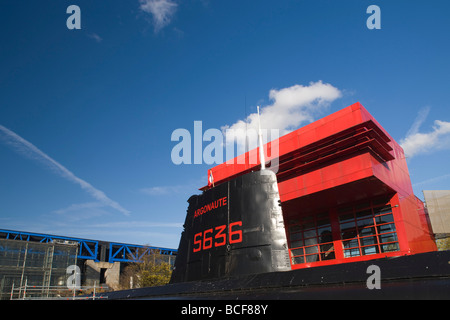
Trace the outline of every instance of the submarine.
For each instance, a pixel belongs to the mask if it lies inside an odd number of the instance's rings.
[[[167,300],[171,301],[188,300],[263,300],[372,299],[450,299],[450,251],[431,252],[405,256],[293,270],[291,266],[285,229],[275,173],[269,170],[262,170],[249,173],[211,188],[199,195],[193,195],[188,200],[188,208],[170,283],[163,286],[131,289],[98,294],[97,298],[117,300]],[[380,288],[370,288],[370,282],[374,275],[368,271],[375,265],[381,270],[379,280],[381,284]]]
[[[253,158],[259,151],[259,164],[224,163],[208,170],[209,185],[201,188],[202,192],[189,198],[186,216],[171,279],[168,285],[101,293],[103,298],[123,300],[234,300],[383,299],[450,299],[450,251],[438,251],[425,206],[413,193],[403,149],[381,126],[360,103],[356,103],[278,138],[279,153],[265,159],[263,149],[273,149],[269,142],[264,148],[256,148],[243,155],[242,159]],[[278,167],[268,169],[264,166],[275,158]],[[263,146],[260,135],[259,146]]]
[[[290,270],[288,247],[282,212],[276,179],[276,175],[271,170],[262,170],[249,173],[209,189],[202,194],[190,197],[188,201],[189,205],[170,283],[212,279],[269,272],[285,271]]]

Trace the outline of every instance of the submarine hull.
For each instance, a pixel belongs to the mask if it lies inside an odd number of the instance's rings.
[[[297,299],[450,299],[450,251],[442,251],[392,257],[310,268],[291,270],[290,265],[283,219],[275,175],[253,172],[209,189],[202,194],[190,197],[188,210],[171,281],[169,285],[101,293],[98,298],[133,300],[225,300],[246,299],[250,300]],[[379,282],[379,287],[375,288],[369,284],[376,278]],[[373,273],[373,264],[379,271],[378,275]]]
[[[233,300],[237,299],[250,300],[280,300],[337,299],[404,299],[408,300],[423,299],[450,299],[450,251],[440,251],[390,258],[375,259],[371,261],[355,262],[344,264],[301,269],[284,272],[274,272],[231,277],[222,279],[195,281],[171,284],[161,286],[102,293],[100,297],[109,299],[140,300]],[[372,264],[378,266],[380,270],[380,289],[370,289],[367,285],[373,274],[367,271]]]
[[[212,188],[199,195],[195,195],[189,198],[189,204],[172,276],[170,283],[221,278],[232,276],[291,270],[285,230],[276,177],[274,173],[268,170],[263,170],[246,174]]]

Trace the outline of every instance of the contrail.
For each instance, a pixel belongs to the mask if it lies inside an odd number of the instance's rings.
[[[447,174],[443,175],[429,179],[427,179],[427,180],[415,183],[411,186],[415,187],[413,186],[418,186],[424,184],[426,184],[443,180],[449,178],[450,178],[450,174]]]
[[[421,125],[426,119],[429,113],[431,108],[430,106],[426,106],[420,110],[413,124],[406,134],[406,137],[414,135],[418,133]]]
[[[130,211],[124,208],[118,203],[107,197],[105,193],[95,188],[91,184],[76,176],[69,170],[46,154],[31,143],[0,124],[0,138],[6,143],[14,148],[17,152],[30,158],[39,161],[62,177],[78,185],[93,197],[105,205],[117,210],[125,215],[129,215]]]

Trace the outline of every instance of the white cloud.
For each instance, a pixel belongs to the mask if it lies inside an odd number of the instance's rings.
[[[177,4],[171,0],[139,0],[140,4],[140,9],[145,12],[152,15],[154,25],[154,29],[156,33],[166,26],[170,23],[177,8]]]
[[[52,211],[57,214],[64,214],[68,213],[77,212],[86,209],[92,209],[101,208],[105,206],[105,204],[101,202],[90,202],[86,203],[82,203],[72,204],[68,207]]]
[[[405,138],[401,139],[400,144],[404,150],[405,156],[411,158],[417,155],[443,149],[450,149],[450,122],[435,120],[434,122],[433,131],[426,133],[419,132],[420,126],[425,120],[429,112],[429,106],[420,111],[417,117]]]
[[[136,228],[179,228],[183,227],[183,222],[160,222],[148,221],[144,221],[138,220],[140,221],[126,221],[112,222],[108,222],[96,224],[91,225],[91,227],[96,228],[114,228],[112,229],[118,228],[123,229],[128,228],[136,230]]]
[[[198,187],[207,180],[207,176],[205,175],[197,179],[191,181],[187,181],[183,184],[175,185],[163,185],[159,186],[147,187],[139,189],[139,192],[143,194],[152,196],[179,195],[185,196],[193,193],[198,192]]]
[[[143,188],[139,191],[145,194],[153,196],[162,195],[167,195],[182,192],[186,188],[182,186],[154,186],[156,187]]]
[[[321,81],[316,82],[311,82],[308,86],[296,85],[278,90],[274,89],[270,90],[269,97],[273,102],[272,104],[261,108],[260,113],[261,129],[276,129],[280,130],[280,136],[300,127],[302,125],[313,121],[315,115],[321,112],[332,102],[342,96],[341,91],[330,84],[325,84]],[[239,145],[244,141],[245,132],[249,130],[258,131],[258,117],[257,112],[249,115],[246,119],[237,121],[236,123],[222,127],[222,131],[231,130],[243,133],[236,140]],[[256,146],[256,141],[249,141],[249,146]],[[249,138],[254,140],[255,136],[249,136]],[[241,144],[238,148],[242,148]]]
[[[88,34],[88,38],[89,37],[93,39],[97,42],[99,43],[103,41],[103,40],[99,35],[95,33],[90,33],[92,34]]]
[[[130,212],[115,201],[107,197],[104,192],[94,187],[89,183],[82,179],[76,176],[70,171],[62,165],[56,161],[32,144],[0,124],[0,138],[6,143],[14,148],[17,152],[40,162],[57,174],[71,182],[78,185],[95,199],[101,202],[106,206],[110,207],[126,215],[130,215]]]
[[[433,183],[438,182],[443,180],[448,179],[450,178],[450,174],[447,174],[443,175],[429,179],[428,179],[424,181],[418,182],[413,184],[412,186],[415,187],[420,185]]]

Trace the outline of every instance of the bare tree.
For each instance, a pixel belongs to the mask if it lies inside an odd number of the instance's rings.
[[[125,268],[121,278],[121,286],[123,289],[159,286],[167,284],[170,280],[172,269],[171,263],[167,262],[167,257],[161,254],[157,250],[141,249],[148,251],[141,257],[140,261],[130,262]]]

